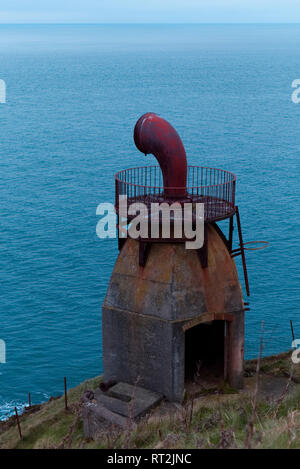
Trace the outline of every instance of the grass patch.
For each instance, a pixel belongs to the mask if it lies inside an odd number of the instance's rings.
[[[79,417],[80,411],[80,398],[85,390],[96,388],[101,380],[100,376],[86,382],[68,391],[69,411],[64,411],[64,397],[48,402],[37,408],[35,412],[21,415],[20,420],[24,438],[20,440],[14,418],[0,425],[0,448],[33,449],[52,448],[84,448],[88,449],[101,448],[117,449],[126,448],[162,448],[167,449],[218,448],[222,449],[231,448],[288,448],[292,449],[300,448],[300,385],[293,383],[292,391],[281,400],[277,395],[277,399],[258,398],[254,416],[253,407],[253,396],[255,380],[256,360],[245,363],[246,389],[242,392],[238,392],[226,385],[217,393],[197,397],[192,401],[188,397],[182,406],[173,407],[173,411],[163,412],[159,409],[155,409],[146,417],[140,421],[134,430],[123,430],[111,427],[101,429],[96,441],[90,441],[83,438],[82,425]],[[262,376],[286,379],[290,372],[290,353],[274,357],[267,357],[262,360],[261,372]],[[296,367],[295,376],[300,378],[300,371]]]

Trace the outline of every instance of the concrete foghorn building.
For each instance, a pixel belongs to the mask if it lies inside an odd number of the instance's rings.
[[[226,171],[207,168],[187,166],[185,153],[181,140],[172,126],[155,114],[149,113],[140,118],[135,127],[135,143],[143,153],[153,153],[160,165],[121,171],[116,176],[116,198],[126,195],[128,204],[139,201],[149,205],[154,202],[204,203],[205,238],[201,249],[187,249],[182,239],[127,238],[119,240],[120,252],[111,277],[102,310],[103,332],[103,357],[104,379],[134,384],[162,394],[170,401],[182,401],[186,389],[199,383],[218,383],[226,381],[235,388],[243,387],[244,333],[244,317],[245,305],[234,259],[235,255],[242,254],[247,291],[249,289],[238,209],[235,205],[235,176]],[[237,220],[240,248],[233,251],[232,246],[234,216]],[[229,222],[229,234],[227,239],[216,223],[227,218]]]

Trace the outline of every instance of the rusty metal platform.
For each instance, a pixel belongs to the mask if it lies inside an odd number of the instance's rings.
[[[172,188],[163,186],[163,178],[161,170],[159,166],[146,166],[141,167],[126,169],[119,172],[115,175],[116,199],[116,209],[118,213],[119,196],[126,196],[128,205],[134,203],[143,202],[149,210],[152,203],[162,203],[166,202],[170,204],[175,202],[184,203],[204,203],[204,214],[205,222],[211,222],[229,218],[235,213],[235,195],[236,177],[233,173],[220,169],[211,168],[196,166],[188,166],[186,188],[176,188],[176,190],[181,189],[185,191],[184,196],[177,197],[170,197],[168,194]]]

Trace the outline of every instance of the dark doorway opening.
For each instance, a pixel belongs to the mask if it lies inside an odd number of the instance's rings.
[[[224,351],[226,343],[225,337],[227,321],[217,320],[209,323],[202,323],[191,328],[185,332],[185,381],[200,384],[216,384],[224,381],[225,375],[225,368]]]

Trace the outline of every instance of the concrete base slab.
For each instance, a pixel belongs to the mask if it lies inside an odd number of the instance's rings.
[[[100,390],[95,391],[95,400],[111,411],[128,418],[135,419],[144,415],[162,400],[163,396],[162,394],[156,393],[143,388],[125,383],[118,383],[111,388],[105,393]]]
[[[82,408],[83,431],[85,438],[90,438],[94,439],[105,427],[107,421],[114,425],[125,428],[128,422],[128,419],[108,410],[104,406],[94,402],[90,402],[84,404]]]
[[[94,400],[84,403],[82,409],[83,430],[85,438],[95,438],[97,434],[104,428],[105,421],[123,428],[135,425],[134,421],[144,415],[162,400],[163,395],[137,386],[133,386],[126,383],[119,383],[110,388],[107,392],[103,392],[98,388],[94,393]]]

